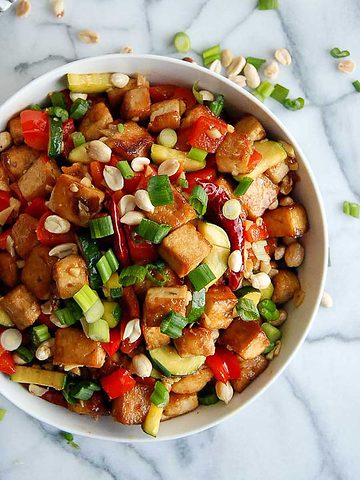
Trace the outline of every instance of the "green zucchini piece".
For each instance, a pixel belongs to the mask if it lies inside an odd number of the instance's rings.
[[[168,345],[155,349],[149,351],[151,359],[156,366],[167,376],[183,376],[193,374],[204,364],[206,357],[204,356],[180,357],[175,348],[171,346]]]
[[[57,390],[63,390],[65,383],[66,374],[60,372],[44,370],[30,367],[21,366],[17,365],[15,373],[10,376],[11,380],[19,383],[34,384],[42,386],[51,387]]]

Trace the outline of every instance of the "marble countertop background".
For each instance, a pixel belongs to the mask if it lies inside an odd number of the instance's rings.
[[[196,53],[218,42],[238,54],[270,58],[276,48],[285,46],[293,53],[293,66],[281,70],[279,82],[289,87],[293,97],[300,95],[306,97],[306,108],[294,114],[270,99],[268,105],[292,131],[310,160],[324,198],[329,224],[332,265],[328,272],[327,289],[335,300],[333,309],[320,309],[308,338],[295,359],[279,380],[248,408],[220,426],[186,439],[155,444],[136,445],[111,443],[76,437],[81,450],[74,450],[61,439],[58,431],[29,417],[0,396],[0,406],[8,411],[0,427],[0,480],[49,479],[161,479],[197,478],[202,479],[337,480],[360,479],[359,433],[360,423],[359,348],[360,344],[358,299],[360,290],[359,269],[359,221],[342,214],[342,200],[360,201],[360,144],[359,127],[360,97],[350,83],[360,76],[360,69],[351,76],[336,71],[336,61],[328,53],[333,46],[349,49],[354,60],[360,62],[360,0],[329,1],[325,0],[280,0],[280,11],[255,11],[256,0],[92,0],[65,0],[65,15],[62,21],[53,16],[47,0],[32,0],[32,12],[27,18],[17,18],[12,8],[0,16],[0,103],[37,76],[69,61],[87,56],[118,52],[122,46],[131,46],[135,52],[178,56],[170,43],[175,31],[188,31]],[[100,33],[101,41],[94,45],[84,45],[77,40],[76,33],[86,27]]]

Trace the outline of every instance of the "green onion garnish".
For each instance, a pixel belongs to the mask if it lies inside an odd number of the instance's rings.
[[[217,116],[220,116],[224,107],[224,95],[220,94],[218,94],[215,99],[209,105],[209,107],[212,113]]]
[[[202,56],[203,62],[205,66],[208,66],[214,61],[221,58],[220,47],[218,44],[207,49],[202,52]]]
[[[171,226],[164,224],[158,224],[158,223],[148,219],[142,219],[140,223],[136,229],[136,232],[143,238],[155,244],[160,244],[161,242],[170,231],[171,230]]]
[[[188,153],[189,154],[187,154],[190,159],[200,162],[204,162],[205,159],[207,155],[207,152],[201,149],[194,147],[192,147]]]
[[[54,106],[48,108],[48,112],[49,116],[55,117],[59,118],[62,122],[65,122],[68,118],[69,114],[68,114],[67,110],[64,109],[60,107],[54,107]]]
[[[146,278],[148,279],[158,286],[164,286],[168,283],[169,279],[169,276],[165,270],[165,264],[159,261],[154,264],[147,264],[145,268],[147,269]],[[156,272],[161,275],[161,279],[160,280],[158,276],[155,277],[153,273],[154,272]]]
[[[340,50],[339,48],[335,47],[336,48],[332,48],[330,51],[331,56],[335,58],[342,58],[350,56],[350,52],[347,50]]]
[[[47,340],[51,338],[47,325],[42,324],[37,326],[33,327],[31,333],[31,340],[35,347],[39,346],[42,343]]]
[[[113,272],[105,255],[104,254],[96,264],[96,268],[101,277],[103,284],[104,284],[108,281],[111,276]]]
[[[128,161],[124,160],[123,161],[119,161],[116,165],[117,167],[120,171],[124,178],[125,179],[129,179],[133,178],[135,174],[130,165]]]
[[[356,91],[360,93],[360,81],[358,80],[357,80],[352,83]]]
[[[261,301],[260,301],[258,305],[258,310],[261,316],[266,320],[270,322],[278,319],[280,315],[280,313],[277,308],[274,302],[270,299],[265,299]]]
[[[174,200],[171,186],[168,175],[157,175],[149,178],[148,183],[148,191],[151,202],[155,207],[159,206],[172,204]]]
[[[54,92],[49,95],[53,107],[61,107],[61,108],[66,110],[67,108],[67,106],[64,94],[61,92]]]
[[[205,290],[204,288],[199,291],[194,291],[192,295],[191,309],[187,317],[187,321],[188,323],[192,323],[198,320],[204,311],[205,309]]]
[[[33,360],[34,356],[34,355],[29,349],[22,345],[14,352],[24,361],[24,362],[29,363]]]
[[[124,124],[120,123],[117,124],[117,129],[120,134],[121,132],[121,134],[125,132],[125,128]]]
[[[72,397],[73,397],[79,400],[86,401],[90,399],[95,391],[100,391],[101,387],[96,383],[92,381],[88,380],[84,380],[71,387],[70,390]]]
[[[80,146],[85,143],[86,143],[86,140],[84,136],[81,132],[75,132],[71,135],[73,142],[75,148]]]
[[[199,86],[198,88],[199,81],[197,81],[193,84],[192,88],[192,92],[194,96],[199,104],[203,104],[203,97],[201,93],[199,91]]]
[[[289,89],[279,84],[274,85],[274,89],[271,94],[271,97],[278,101],[278,102],[283,104],[289,93]]]
[[[253,65],[258,71],[265,62],[266,64],[266,60],[264,59],[253,57],[247,57],[246,60],[246,62],[252,65]]]
[[[262,329],[268,338],[271,343],[274,343],[280,339],[282,335],[281,331],[277,328],[269,323],[265,322],[261,326]]]
[[[174,35],[174,39],[173,40],[174,46],[178,52],[184,53],[188,52],[191,48],[191,44],[190,37],[184,32],[179,32]]]
[[[73,299],[70,299],[65,302],[65,308],[57,309],[54,313],[62,325],[66,325],[69,326],[74,324],[79,321],[83,314],[82,310],[78,305]]]
[[[217,403],[219,400],[216,394],[214,385],[208,383],[201,391],[199,391],[197,395],[198,397],[199,404],[209,406],[207,405],[212,405]]]
[[[99,298],[96,292],[96,291],[93,290],[86,284],[72,297],[82,310],[83,312],[87,312],[97,301]]]
[[[235,195],[238,196],[244,195],[253,182],[253,179],[250,177],[246,177],[245,175],[239,182],[234,192]]]
[[[196,185],[193,189],[190,196],[189,201],[190,204],[200,216],[201,216],[205,215],[207,207],[208,199],[208,197],[205,191],[202,186],[198,185]]]
[[[255,304],[252,300],[243,297],[238,300],[236,307],[236,309],[238,314],[243,321],[250,321],[259,319],[259,313],[257,308]]]
[[[205,287],[214,280],[216,277],[207,264],[201,264],[189,273],[188,276],[190,280],[196,291],[199,291]]]
[[[85,320],[88,323],[92,323],[96,322],[100,319],[101,319],[104,313],[104,307],[102,301],[98,297],[96,301],[84,314]],[[108,341],[106,340],[98,340],[101,341]],[[82,317],[81,321],[83,321],[84,320]]]
[[[164,407],[168,404],[169,400],[169,393],[168,391],[162,382],[158,381],[155,384],[154,390],[150,398],[151,402],[158,407]]]
[[[285,100],[283,103],[284,107],[290,110],[295,111],[299,110],[303,108],[305,104],[305,100],[301,97],[297,97],[299,98],[293,100],[289,99],[285,99]]]
[[[119,280],[122,285],[124,286],[128,286],[133,285],[136,283],[144,281],[145,277],[146,277],[147,271],[145,267],[143,266],[135,265],[131,265],[131,266],[124,268],[121,272],[119,276]]]
[[[72,446],[72,447],[77,449],[81,448],[73,441],[74,438],[72,434],[67,432],[60,432],[60,435],[66,440],[68,445]]]
[[[188,188],[188,184],[189,185],[187,180],[185,179],[187,178],[181,178],[181,176],[178,180],[178,185],[183,188]]]
[[[96,321],[89,323],[88,324],[88,337],[94,341],[104,342],[106,343],[110,341],[110,330],[109,325],[107,321],[102,319],[97,319]]]
[[[110,248],[105,254],[105,256],[111,268],[112,272],[112,273],[116,272],[119,267],[119,263],[112,249]]]
[[[60,155],[62,146],[63,138],[63,127],[61,119],[57,117],[53,117],[49,116],[49,131],[48,154],[49,157],[54,158]]]
[[[187,320],[181,315],[171,310],[163,319],[161,323],[160,328],[161,333],[165,334],[174,339],[181,337],[183,328],[187,325]]]
[[[37,111],[41,111],[42,109],[42,107],[38,104],[32,104],[27,107],[31,110]]]
[[[6,409],[2,408],[0,408],[0,422],[3,420],[6,414]]]
[[[344,201],[343,204],[343,212],[347,215],[349,215],[355,218],[360,218],[360,204],[353,202]]]
[[[93,239],[106,237],[111,235],[114,233],[113,226],[111,218],[112,217],[108,215],[90,220],[89,225],[91,236]]]
[[[80,98],[77,98],[73,103],[70,109],[70,117],[76,120],[80,119],[86,114],[88,110],[90,105],[88,101]]]
[[[164,146],[169,148],[173,148],[176,145],[177,141],[177,135],[176,131],[170,128],[166,128],[162,130],[161,131],[158,136],[158,143]]]
[[[278,0],[259,0],[257,5],[257,9],[262,10],[267,10],[278,9],[279,5]]]

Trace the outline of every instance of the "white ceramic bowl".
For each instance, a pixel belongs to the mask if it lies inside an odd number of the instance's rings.
[[[64,77],[66,73],[113,72],[119,71],[130,74],[140,72],[147,76],[152,82],[177,84],[190,87],[198,79],[202,88],[225,95],[227,109],[233,113],[247,112],[256,116],[265,127],[269,135],[277,139],[282,139],[292,144],[295,148],[300,166],[299,172],[301,180],[296,188],[296,198],[305,205],[310,220],[310,231],[302,238],[306,251],[305,261],[299,272],[302,287],[306,293],[303,304],[297,309],[289,308],[289,318],[283,328],[283,343],[280,356],[274,359],[266,370],[242,394],[236,394],[230,404],[226,406],[221,402],[213,406],[200,408],[196,411],[161,424],[159,436],[155,440],[144,434],[139,426],[125,426],[114,422],[109,416],[97,422],[88,417],[78,415],[58,406],[49,403],[30,394],[21,386],[12,382],[4,375],[0,374],[0,393],[21,409],[40,420],[66,431],[97,438],[126,442],[143,442],[178,438],[198,432],[215,425],[246,406],[263,392],[280,374],[300,347],[310,327],[318,308],[323,288],[327,265],[327,233],[324,209],[317,185],[307,160],[293,137],[282,123],[260,102],[250,94],[225,78],[202,67],[175,59],[149,55],[124,55],[116,54],[79,60],[46,73],[23,88],[0,107],[0,131],[5,127],[9,118],[30,104],[42,101],[49,92],[65,87]]]

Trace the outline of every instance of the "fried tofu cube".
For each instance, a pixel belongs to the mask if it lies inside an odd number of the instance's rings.
[[[150,122],[148,127],[150,131],[156,133],[160,131],[165,128],[178,129],[180,125],[181,117],[182,114],[185,110],[185,105],[183,101],[178,99],[171,99],[155,103],[151,105]]]
[[[108,90],[107,93],[108,98],[110,106],[114,109],[119,107],[120,106],[125,93],[130,90],[137,88],[137,82],[138,84],[137,78],[130,78],[128,84],[124,87],[120,88],[114,87]],[[146,80],[142,86],[149,87],[149,82],[147,81]]]
[[[183,316],[186,316],[186,308],[189,302],[188,294],[188,290],[186,286],[181,286],[177,287],[153,287],[148,290],[145,299],[143,317],[145,326],[155,327],[159,327],[165,315],[167,315],[171,310]]]
[[[8,315],[19,330],[23,330],[28,327],[34,324],[40,315],[41,312],[40,307],[38,302],[31,292],[23,285],[19,285],[12,290],[0,299],[0,306]]]
[[[5,191],[10,191],[9,184],[9,180],[8,175],[4,166],[1,162],[0,165],[0,190]]]
[[[166,275],[167,281],[164,285],[164,287],[182,286],[180,278],[176,275],[174,271],[169,268],[170,267],[165,266],[163,272],[157,271],[153,272],[154,277],[159,280],[163,280],[163,276]],[[134,289],[136,294],[140,300],[143,300],[149,288],[152,288],[154,285],[153,281],[147,278],[145,278],[142,282],[138,282],[134,285]]]
[[[79,128],[80,132],[85,136],[86,141],[96,140],[103,136],[101,130],[106,128],[113,120],[113,118],[107,106],[102,102],[98,102],[93,104],[83,118],[80,124]]]
[[[225,345],[232,350],[245,359],[251,359],[261,354],[270,344],[270,343],[266,335],[256,321],[244,321],[240,319],[235,319],[227,329],[222,331],[219,338],[219,343]]]
[[[155,207],[154,212],[150,213],[151,212],[145,213],[149,219],[162,224],[168,224],[173,228],[177,228],[196,218],[196,212],[180,193],[172,186],[173,196],[173,203],[169,205],[159,206]]]
[[[201,325],[209,329],[224,329],[229,326],[233,319],[233,312],[238,300],[229,287],[222,285],[212,285],[206,293],[205,315],[201,320]]]
[[[170,418],[176,417],[195,410],[198,406],[198,399],[196,394],[184,394],[184,395],[173,393],[171,391],[168,405],[164,408],[162,420],[166,420]]]
[[[275,184],[279,184],[289,172],[289,167],[286,162],[287,161],[282,161],[265,171],[266,176]]]
[[[61,173],[59,168],[54,160],[49,160],[45,157],[39,157],[20,178],[18,181],[18,186],[23,197],[28,201],[29,201],[37,197],[45,197],[52,189]]]
[[[30,252],[38,242],[36,232],[36,228],[38,223],[37,219],[25,213],[24,214],[20,214],[12,229],[11,235],[14,242],[14,245],[16,252],[20,257],[25,258]]]
[[[19,145],[23,143],[24,143],[24,139],[23,132],[21,127],[21,123],[20,116],[19,116],[12,118],[8,123],[8,129],[15,145]]]
[[[64,174],[69,175],[81,180],[82,179],[89,173],[89,169],[87,164],[77,162],[73,162],[70,166],[63,166],[62,165],[61,170]]]
[[[170,343],[171,340],[170,337],[160,332],[160,327],[151,327],[147,326],[142,323],[142,331],[145,341],[147,350],[150,350],[161,347]]]
[[[136,157],[141,156],[149,156],[151,147],[154,142],[153,138],[146,129],[133,122],[126,122],[124,125],[124,131],[112,133],[109,139],[105,142],[113,151],[116,154],[127,160],[131,160]]]
[[[67,408],[72,411],[78,414],[83,415],[88,415],[96,419],[101,416],[105,416],[109,415],[109,410],[106,405],[103,392],[94,392],[92,396],[89,400],[78,402],[74,404],[67,404]]]
[[[240,393],[258,376],[267,368],[269,362],[264,356],[260,355],[253,358],[245,360],[238,356],[241,372],[240,378],[230,381],[235,391]]]
[[[203,105],[196,105],[195,107],[188,111],[184,117],[181,122],[181,128],[184,129],[190,127],[202,116],[212,116],[212,114],[209,108]]]
[[[85,284],[88,284],[88,279],[86,263],[80,255],[70,255],[60,260],[54,265],[53,272],[53,276],[56,283],[58,293],[61,299],[65,299],[73,297]]]
[[[290,206],[279,207],[273,210],[268,211],[264,213],[263,218],[268,230],[270,237],[301,237],[308,229],[308,222],[306,210],[301,204],[294,204]]]
[[[4,251],[0,251],[0,284],[11,288],[15,286],[18,282],[18,271],[16,263],[16,258],[11,256],[10,253]]]
[[[55,335],[55,341],[53,361],[54,365],[73,365],[90,367],[95,368],[101,368],[104,363],[106,354],[100,343],[87,338],[82,330],[73,327],[69,327],[64,329],[57,329]]]
[[[209,356],[215,354],[215,345],[213,336],[211,330],[204,328],[200,326],[196,326],[190,327],[184,329],[181,337],[174,340],[175,348],[176,346],[177,351],[181,357],[188,357],[198,355]]]
[[[25,260],[25,264],[22,270],[21,279],[31,293],[33,293],[39,300],[46,300],[50,298],[51,285],[52,281],[52,273],[53,267],[57,260],[56,257],[50,257],[49,254],[50,248],[44,245],[36,245],[31,251],[29,255]]]
[[[252,115],[244,115],[234,126],[236,132],[240,134],[246,135],[252,142],[261,140],[266,137],[266,133],[264,128],[257,118]]]
[[[271,182],[271,180],[264,175],[259,175],[252,183],[246,192],[238,198],[242,206],[247,213],[247,215],[250,219],[255,220],[262,215],[277,198],[279,188]]]
[[[100,210],[105,196],[103,192],[97,188],[84,186],[78,179],[70,175],[62,174],[58,179],[52,192],[48,205],[51,210],[72,223],[81,226],[87,226],[89,222]],[[76,191],[75,186],[78,187]]]
[[[301,288],[299,280],[296,274],[289,270],[284,270],[280,269],[276,275],[272,279],[274,290],[272,297],[273,302],[277,304],[281,304],[285,303],[294,297],[295,293]]]
[[[142,424],[144,421],[149,410],[151,402],[150,399],[153,391],[153,387],[148,385],[136,384],[134,388],[123,395],[117,398],[112,401],[112,415],[115,420],[123,424],[132,425]]]
[[[134,89],[129,90],[124,94],[121,109],[121,114],[125,119],[135,121],[135,122],[140,121],[147,119],[150,115],[150,95],[148,87],[139,87]]]
[[[211,245],[196,229],[192,224],[188,223],[172,232],[163,240],[159,249],[159,253],[161,256],[180,277],[184,277],[201,263],[209,254],[211,250]]]
[[[250,157],[253,151],[253,143],[246,135],[235,132],[233,133],[228,133],[216,152],[216,162],[219,172],[228,173],[236,176],[237,175],[249,172],[249,163]]]
[[[40,153],[26,145],[15,145],[1,153],[1,159],[8,173],[9,177],[11,181],[16,182],[32,164],[39,156]]]
[[[191,394],[199,392],[213,377],[213,374],[210,368],[204,365],[196,372],[190,375],[183,377],[177,382],[172,385],[172,392],[180,394]]]

